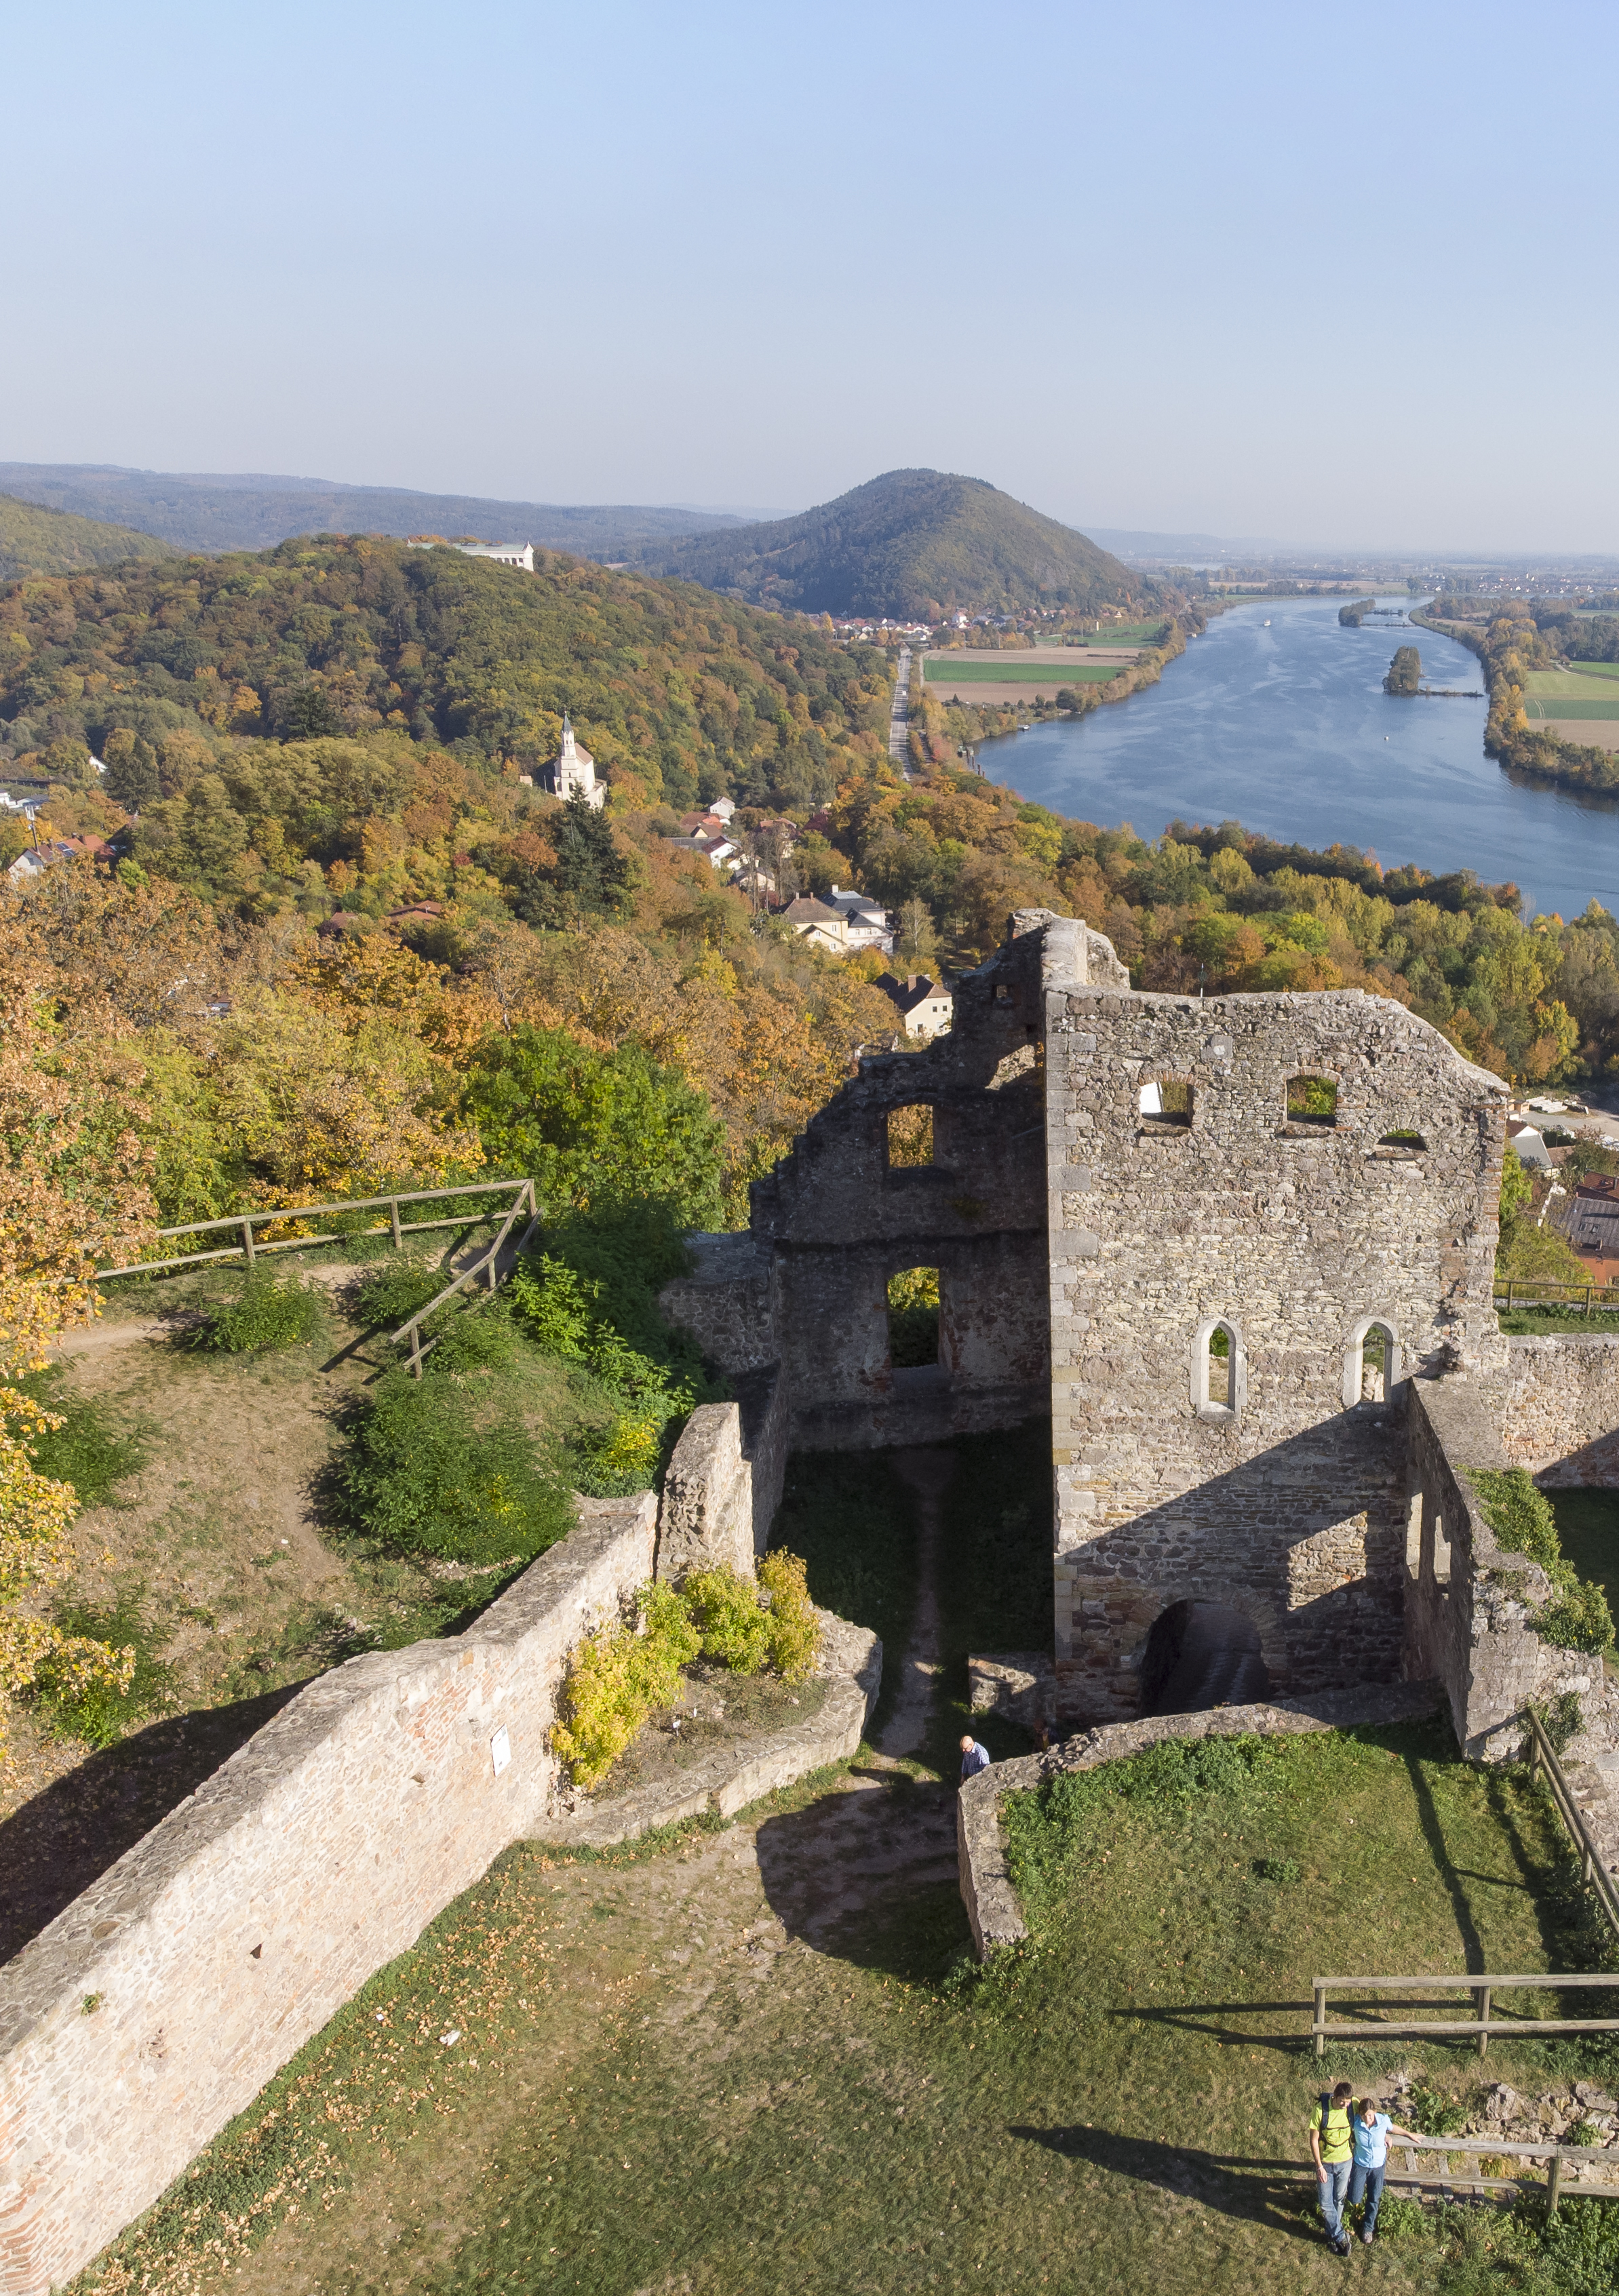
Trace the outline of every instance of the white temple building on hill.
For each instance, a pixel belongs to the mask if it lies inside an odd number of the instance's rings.
[[[547,785],[554,794],[565,800],[576,794],[598,810],[604,804],[605,786],[596,781],[592,754],[578,742],[565,711],[560,754],[545,768]]]

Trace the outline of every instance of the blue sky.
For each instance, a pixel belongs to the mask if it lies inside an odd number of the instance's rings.
[[[1619,551],[1612,128],[1619,15],[1610,5],[1112,5],[683,4],[16,4],[5,5],[8,348],[0,368],[0,458],[284,472],[563,502],[681,502],[800,507],[902,463],[969,471],[1073,523],[1433,548]]]

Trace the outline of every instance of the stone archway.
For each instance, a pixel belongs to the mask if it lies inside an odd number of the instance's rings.
[[[1205,1710],[1216,1705],[1261,1702],[1270,1698],[1271,1687],[1258,1627],[1245,1613],[1218,1603],[1183,1599],[1165,1608],[1148,1632],[1140,1669],[1140,1714],[1149,1716]]]

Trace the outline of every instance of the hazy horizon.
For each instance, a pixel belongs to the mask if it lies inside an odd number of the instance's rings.
[[[1612,12],[1557,0],[1537,15],[1439,4],[1391,25],[1253,4],[1215,12],[1171,0],[1150,21],[1082,5],[1057,20],[1017,0],[994,23],[952,0],[922,19],[834,2],[810,20],[706,0],[681,13],[613,0],[588,13],[480,0],[455,15],[360,0],[336,14],[292,0],[248,18],[182,0],[139,16],[90,1],[12,24],[9,176],[27,194],[10,270],[19,325],[0,398],[0,458],[192,474],[340,473],[339,482],[541,504],[810,506],[893,467],[924,465],[979,476],[1080,530],[1275,538],[1286,549],[1461,557],[1602,556],[1619,550],[1619,472],[1588,437],[1608,390],[1617,321],[1601,286],[1605,97],[1619,41]]]

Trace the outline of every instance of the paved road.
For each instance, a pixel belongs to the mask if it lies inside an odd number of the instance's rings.
[[[888,748],[891,758],[908,778],[908,683],[910,665],[910,651],[902,647],[898,658],[894,691],[892,707]]]

